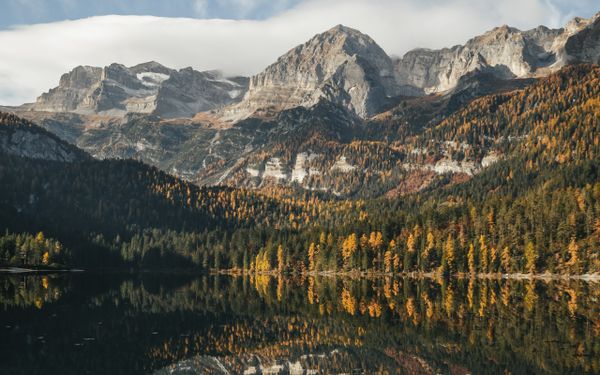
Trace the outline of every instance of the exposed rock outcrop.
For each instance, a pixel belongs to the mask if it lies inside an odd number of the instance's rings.
[[[76,147],[61,140],[56,136],[41,128],[29,122],[11,114],[0,112],[0,153],[4,153],[23,157],[56,161],[71,162],[88,159],[88,155]]]
[[[122,116],[128,113],[141,113],[154,114],[164,117],[190,117],[199,112],[217,108],[238,101],[246,91],[247,81],[243,79],[228,80],[216,71],[199,72],[189,68],[178,70],[169,69],[155,62],[149,62],[129,68],[119,64],[115,64],[102,68],[86,66],[79,66],[61,77],[59,86],[40,96],[28,109],[36,111],[61,112],[73,112],[83,114],[100,114]]]

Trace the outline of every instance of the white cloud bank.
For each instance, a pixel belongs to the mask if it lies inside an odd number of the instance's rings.
[[[32,101],[41,93],[57,85],[60,75],[79,65],[104,66],[117,61],[129,66],[152,59],[170,67],[179,68],[190,66],[200,70],[219,69],[229,74],[251,75],[260,71],[286,51],[314,35],[340,23],[356,28],[370,35],[390,54],[399,55],[415,47],[439,48],[465,42],[469,38],[499,25],[507,24],[521,28],[530,28],[542,24],[558,28],[565,20],[565,15],[547,0],[335,0],[306,0],[295,7],[267,20],[257,21],[207,20],[137,16],[108,16],[18,27],[0,33],[0,104],[15,105]]]

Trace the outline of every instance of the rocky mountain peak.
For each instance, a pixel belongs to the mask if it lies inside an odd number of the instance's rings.
[[[178,70],[168,68],[154,61],[150,61],[130,67],[116,63],[103,67],[79,66],[61,77],[59,86],[40,96],[34,104],[27,105],[27,109],[37,111],[60,112],[73,112],[81,114],[100,114],[116,116],[124,116],[129,113],[142,113],[153,114],[165,117],[192,117],[195,113],[224,106],[240,100],[246,90],[247,81],[237,79],[233,81],[226,79],[218,71],[200,72],[190,67]]]
[[[322,98],[328,99],[353,111],[362,117],[368,117],[376,113],[386,99],[396,94],[396,86],[393,74],[393,63],[387,54],[368,36],[354,29],[342,25],[338,25],[322,33],[316,35],[305,43],[290,50],[262,72],[251,78],[248,92],[240,104],[227,110],[224,117],[233,120],[244,118],[261,109],[270,108],[281,110],[298,106],[312,106]]]
[[[129,68],[132,72],[137,73],[149,72],[165,74],[171,74],[173,71],[173,69],[168,68],[161,64],[155,61],[150,61],[148,62],[139,64]]]
[[[81,88],[85,88],[90,86],[94,84],[100,80],[102,75],[102,68],[95,67],[89,66],[78,66],[69,72],[62,75],[59,82],[59,86],[66,87]]]
[[[363,47],[380,48],[372,38],[358,30],[339,24],[324,32],[313,37],[314,40],[319,41],[329,40],[331,46],[335,46],[337,45],[345,49],[349,53],[355,52],[356,53],[360,52],[360,48]]]

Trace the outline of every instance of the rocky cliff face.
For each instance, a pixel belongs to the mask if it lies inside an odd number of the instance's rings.
[[[567,27],[568,28],[581,31],[574,33],[565,41],[564,52],[569,60],[569,62],[588,62],[598,64],[600,64],[600,12],[595,17],[589,20],[577,18],[572,21]]]
[[[87,154],[75,147],[61,140],[56,136],[37,126],[27,121],[21,119],[11,114],[0,112],[0,153],[4,153],[28,158],[48,160],[68,162],[72,162],[89,158]]]
[[[310,106],[316,104],[322,97],[342,105],[362,117],[367,117],[376,113],[390,96],[396,95],[397,89],[393,73],[393,63],[386,53],[368,36],[348,27],[339,25],[314,37],[307,42],[289,51],[261,73],[251,78],[249,89],[242,102],[227,111],[226,116],[236,119],[247,117],[259,109],[270,107],[279,110],[300,106]]]
[[[411,51],[395,61],[395,73],[397,82],[408,93],[426,94],[446,91],[455,87],[461,78],[471,72],[478,71],[489,73],[500,79],[527,78],[544,76],[574,62],[588,62],[597,63],[600,57],[600,14],[588,20],[577,18],[561,29],[551,29],[541,26],[531,30],[523,31],[506,26],[498,27],[482,35],[469,40],[465,45],[438,50],[418,49]]]
[[[59,86],[41,95],[33,105],[28,106],[29,110],[55,112],[73,112],[83,114],[101,114],[121,116],[130,113],[143,113],[154,114],[166,117],[190,117],[197,113],[230,104],[240,99],[246,90],[247,82],[242,79],[230,80],[225,78],[217,71],[199,72],[189,68],[173,70],[154,62],[149,62],[129,68],[119,64],[113,64],[103,68],[84,66],[79,66],[61,77]]]

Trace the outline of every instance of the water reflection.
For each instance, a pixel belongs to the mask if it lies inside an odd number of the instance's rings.
[[[255,372],[306,373],[310,370],[320,373],[498,373],[527,374],[534,373],[563,374],[600,372],[600,285],[578,281],[476,280],[445,280],[386,278],[352,280],[347,278],[245,276],[99,275],[4,276],[0,278],[0,310],[2,337],[0,341],[0,373],[90,373],[94,374],[117,373],[232,373]]]

